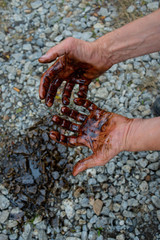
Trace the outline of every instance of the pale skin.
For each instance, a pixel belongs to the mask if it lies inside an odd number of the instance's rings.
[[[38,60],[42,63],[48,63],[57,59],[57,57],[63,58],[65,55],[72,62],[88,64],[89,66],[83,73],[82,77],[84,77],[86,86],[94,79],[106,71],[113,65],[126,60],[132,58],[155,52],[160,51],[160,9],[142,18],[136,20],[112,32],[107,34],[93,42],[92,43],[73,38],[69,38],[52,48],[43,56]],[[123,124],[123,132],[126,134],[119,134],[119,132],[114,129],[114,133],[111,132],[112,137],[115,141],[123,143],[123,147],[118,144],[119,148],[112,152],[112,158],[121,151],[135,151],[160,150],[160,117],[149,119],[133,119],[130,121]],[[81,162],[77,163],[74,169],[74,175],[76,175],[80,172],[88,168],[107,163],[111,158],[108,158],[106,152],[106,159],[102,161],[99,154],[99,157],[95,159],[91,159],[85,164],[81,165]],[[44,90],[43,82],[41,78],[40,91],[40,98],[45,99],[47,89]],[[68,71],[68,65],[67,70],[63,69],[63,73],[67,76],[77,70],[72,65],[69,74]],[[117,129],[120,129],[122,120],[120,116],[116,121]]]

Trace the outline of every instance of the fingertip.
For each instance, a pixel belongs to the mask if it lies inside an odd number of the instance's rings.
[[[46,61],[46,56],[44,55],[42,56],[38,59],[39,62],[42,63]]]
[[[75,104],[80,106],[84,104],[85,100],[86,99],[80,98],[75,98],[74,101]]]
[[[52,131],[51,131],[49,135],[52,140],[59,141],[60,135],[58,132]]]
[[[64,105],[61,109],[62,114],[63,113],[67,113],[69,108],[65,106]]]
[[[63,97],[62,101],[64,105],[69,105],[70,101],[67,97]]]

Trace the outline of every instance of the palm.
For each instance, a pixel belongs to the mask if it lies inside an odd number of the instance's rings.
[[[81,145],[89,147],[93,151],[93,155],[85,159],[79,161],[76,165],[73,172],[74,175],[88,168],[100,165],[106,164],[107,162],[121,151],[123,150],[123,146],[125,135],[125,131],[126,127],[131,120],[120,115],[104,111],[100,109],[94,104],[87,100],[83,99],[75,99],[76,104],[87,108],[91,112],[88,116],[80,113],[74,110],[72,110],[67,107],[62,107],[62,112],[66,115],[76,120],[81,122],[81,125],[73,123],[67,120],[65,120],[56,115],[52,117],[54,122],[71,131],[78,133],[77,136],[66,136],[55,131],[51,131],[51,138],[62,144],[69,146],[76,146]]]
[[[88,86],[92,80],[96,78],[108,69],[111,65],[105,66],[104,67],[102,63],[97,51],[93,49],[93,44],[77,39],[67,39],[55,47],[51,48],[48,52],[49,57],[43,61],[39,59],[40,62],[50,62],[54,60],[58,56],[62,56],[42,75],[41,80],[40,86],[39,93],[41,99],[45,99],[47,106],[52,106],[57,90],[64,80],[66,84],[64,88],[63,95],[63,104],[68,105],[71,94],[75,84],[79,84],[79,89],[78,96],[81,97],[86,98],[88,89]]]

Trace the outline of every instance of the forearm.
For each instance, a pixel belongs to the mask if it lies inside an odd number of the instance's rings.
[[[134,119],[129,126],[128,129],[126,137],[125,150],[128,151],[137,151],[160,150],[160,117],[154,117],[156,118],[146,119]]]
[[[102,54],[103,62],[106,58],[106,65],[108,64],[108,60],[112,62],[112,65],[119,62],[135,57],[155,52],[160,51],[160,9],[142,18],[140,18],[112,32],[107,34],[95,41]]]

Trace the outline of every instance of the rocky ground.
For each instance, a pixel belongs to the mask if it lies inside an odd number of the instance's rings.
[[[88,170],[76,177],[71,174],[75,162],[89,155],[90,151],[86,148],[78,147],[73,149],[62,146],[49,139],[48,132],[54,127],[50,117],[61,107],[61,92],[59,89],[53,108],[47,108],[44,103],[39,100],[38,91],[41,73],[48,67],[38,63],[37,59],[50,48],[65,38],[71,36],[89,41],[93,41],[104,34],[113,30],[132,20],[156,10],[159,6],[159,1],[143,0],[134,1],[120,0],[107,1],[99,0],[82,1],[78,0],[43,0],[17,0],[8,1],[0,0],[0,98],[1,102],[0,141],[0,240],[28,240],[33,239],[45,240],[49,239],[56,240],[131,240],[156,240],[160,239],[160,157],[158,152],[147,152],[133,153],[125,152],[118,155],[105,166]],[[152,103],[160,92],[160,53],[156,53],[132,59],[114,66],[90,85],[88,97],[100,107],[130,117],[139,117],[148,118],[153,117],[151,110]]]

